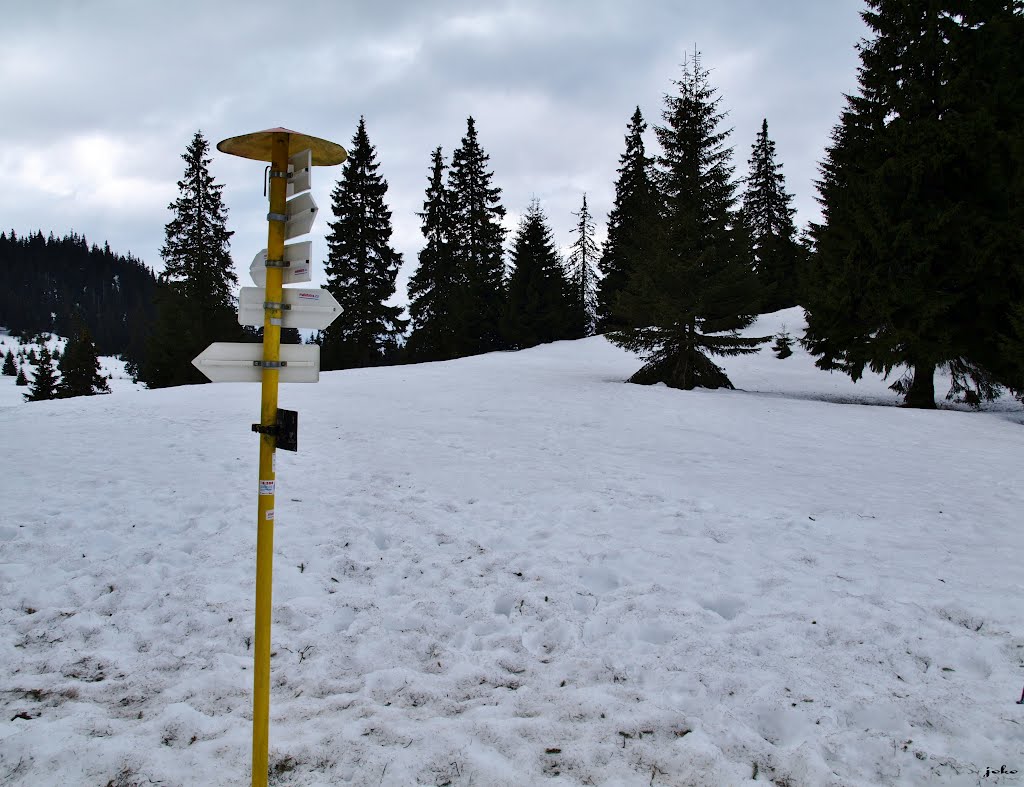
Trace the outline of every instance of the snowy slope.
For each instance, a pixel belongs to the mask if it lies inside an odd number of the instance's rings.
[[[125,370],[125,362],[119,358],[103,356],[100,359],[100,371],[103,376],[108,377],[108,384],[113,394],[145,389],[142,385],[134,383]],[[16,386],[14,377],[0,376],[0,407],[26,403],[23,396],[29,388]],[[16,337],[4,332],[0,331],[0,362],[9,350],[17,357],[19,350],[27,351],[33,348],[37,353],[43,346],[39,343],[23,343]],[[63,353],[68,339],[52,334],[48,334],[44,337],[46,345],[51,352],[58,348]],[[31,364],[18,360],[17,365],[25,368],[26,375],[31,383],[33,375]]]
[[[444,363],[324,374],[318,386],[284,386],[280,403],[300,411],[299,453],[278,453],[271,756],[273,785],[464,785],[727,785],[1020,784],[1021,775],[984,776],[987,767],[1024,770],[1024,706],[1015,704],[1024,682],[1023,412],[1008,400],[996,412],[916,411],[815,401],[824,397],[892,403],[884,380],[859,383],[815,371],[802,353],[780,362],[767,351],[726,364],[739,391],[685,391],[621,384],[639,362],[599,338]],[[0,783],[16,785],[230,785],[248,781],[257,444],[248,427],[258,417],[258,387],[221,384],[0,408],[4,510],[0,528]],[[794,310],[764,317],[753,332],[773,333],[782,321],[799,334],[799,314]]]

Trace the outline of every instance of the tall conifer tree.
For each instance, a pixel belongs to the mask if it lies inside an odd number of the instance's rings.
[[[608,215],[607,234],[598,265],[602,277],[597,286],[597,307],[598,329],[602,331],[630,327],[627,320],[619,313],[618,300],[620,293],[624,290],[635,267],[653,257],[659,214],[659,201],[652,174],[653,158],[647,156],[643,136],[647,126],[638,106],[627,127],[624,152],[620,157],[613,209]]]
[[[33,378],[29,386],[29,391],[23,395],[26,401],[43,401],[56,398],[58,380],[51,353],[44,342],[39,353],[32,357]]]
[[[587,203],[586,194],[584,194],[580,211],[573,214],[578,218],[574,231],[576,236],[571,246],[568,261],[568,275],[571,291],[570,304],[572,324],[570,335],[574,338],[591,336],[595,333],[597,318],[597,281],[596,266],[599,254],[594,237],[595,228]]]
[[[459,300],[459,355],[465,355],[487,352],[502,348],[501,324],[505,311],[503,244],[505,230],[501,223],[506,211],[500,202],[501,189],[492,185],[493,172],[488,171],[489,158],[479,143],[474,118],[468,117],[466,134],[453,154],[448,187],[451,224],[451,250],[463,287]]]
[[[569,337],[572,330],[572,293],[546,217],[538,201],[534,200],[521,220],[515,237],[511,256],[513,267],[508,286],[508,306],[505,333],[509,345],[516,350]]]
[[[100,374],[101,367],[95,345],[87,328],[82,324],[76,336],[69,341],[58,366],[61,378],[56,390],[57,397],[64,398],[93,395],[110,392],[107,379]]]
[[[386,302],[395,294],[395,283],[402,257],[391,245],[392,228],[391,213],[385,202],[388,186],[387,181],[379,174],[375,148],[369,140],[364,117],[360,118],[341,177],[332,193],[332,210],[336,220],[330,223],[331,231],[327,238],[329,251],[325,269],[329,289],[341,306],[341,315],[321,334],[322,354],[325,369],[341,369],[380,365],[389,359],[405,326],[400,306],[389,306]]]
[[[173,218],[165,227],[165,242],[161,250],[164,266],[157,295],[159,313],[148,342],[146,357],[139,370],[139,378],[151,388],[207,381],[192,365],[190,361],[212,342],[240,338],[241,332],[236,319],[234,289],[238,282],[229,253],[230,232],[226,227],[227,210],[222,197],[223,185],[216,184],[209,170],[209,144],[198,130],[182,157],[186,164],[184,176],[178,183],[179,195],[169,206]]]
[[[775,142],[768,137],[767,119],[764,119],[748,161],[749,169],[743,201],[743,215],[753,246],[755,270],[761,283],[765,301],[762,306],[766,312],[798,305],[797,286],[801,248],[797,241],[797,234],[793,219],[792,195],[786,192],[782,166],[775,161]]]
[[[631,324],[644,326],[610,334],[611,341],[640,354],[648,362],[630,380],[645,385],[660,382],[682,389],[732,387],[729,378],[708,356],[750,353],[767,338],[742,338],[735,332],[751,324],[757,308],[758,288],[752,268],[747,236],[738,226],[731,148],[724,145],[729,132],[717,130],[724,115],[718,112],[719,99],[708,81],[708,72],[701,67],[698,53],[691,63],[685,64],[677,96],[666,96],[665,125],[655,130],[662,148],[656,180],[665,210],[653,257],[634,270],[618,303]]]
[[[451,245],[451,223],[449,197],[444,181],[445,165],[442,149],[438,147],[432,153],[430,170],[423,208],[419,215],[425,243],[418,256],[419,265],[408,283],[409,309],[412,329],[406,346],[408,358],[413,361],[447,360],[459,356],[458,330],[459,293],[464,284],[456,267]]]
[[[1018,388],[1022,381],[998,339],[1015,335],[1011,313],[1024,299],[1020,197],[1022,172],[1022,73],[1019,43],[1023,38],[1021,4],[1015,0],[983,0],[969,4],[943,0],[870,0],[863,17],[874,37],[862,43],[858,93],[849,97],[821,169],[822,223],[813,228],[816,253],[808,295],[807,345],[821,368],[842,370],[858,380],[866,367],[877,373],[908,370],[893,386],[911,407],[934,408],[934,371],[947,365],[954,381],[949,394],[975,401],[996,395],[1001,382]]]

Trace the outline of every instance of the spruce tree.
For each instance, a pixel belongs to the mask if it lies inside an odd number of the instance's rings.
[[[221,194],[223,186],[215,183],[209,171],[209,143],[197,131],[182,158],[186,163],[184,177],[178,182],[179,196],[168,206],[173,218],[165,226],[165,241],[160,253],[164,262],[157,295],[158,315],[149,338],[145,360],[139,370],[139,378],[151,388],[207,381],[192,365],[191,360],[214,341],[241,340],[242,332],[237,323],[234,292],[237,280],[229,253],[229,240],[233,233],[226,228],[227,209]]]
[[[16,386],[28,386],[28,381],[25,375],[23,368],[19,367],[17,371],[16,378],[15,382]]]
[[[57,398],[65,398],[93,395],[110,392],[107,380],[100,373],[100,364],[95,345],[87,328],[81,325],[77,335],[69,342],[61,359],[58,367],[61,374],[61,378],[56,390]]]
[[[708,81],[708,72],[701,67],[698,53],[691,63],[684,64],[678,95],[665,97],[664,126],[655,129],[662,149],[656,180],[665,212],[652,257],[634,270],[618,304],[631,325],[644,326],[613,333],[609,338],[615,343],[641,355],[647,363],[629,381],[646,385],[661,382],[678,389],[733,387],[726,374],[709,356],[754,353],[765,338],[743,338],[735,332],[750,325],[757,310],[758,287],[752,268],[747,236],[738,225],[731,149],[724,144],[729,132],[717,130],[723,117],[717,108],[720,100]]]
[[[793,354],[792,347],[792,340],[789,333],[784,328],[775,336],[775,340],[772,349],[777,358],[782,359],[789,357]]]
[[[521,349],[569,337],[573,327],[571,323],[573,297],[546,217],[538,201],[534,199],[520,222],[514,241],[511,257],[513,267],[508,286],[508,310],[505,322],[505,335],[510,348]]]
[[[403,333],[406,321],[401,318],[402,307],[385,304],[394,295],[396,277],[402,262],[401,255],[391,246],[392,214],[385,202],[389,184],[378,172],[376,150],[368,136],[365,119],[361,115],[340,180],[332,192],[332,210],[334,217],[327,239],[329,250],[325,268],[328,289],[341,304],[341,314],[321,335],[323,368],[328,370],[375,366],[385,362],[397,336]]]
[[[743,201],[743,216],[752,240],[755,269],[761,282],[764,301],[762,308],[766,311],[773,311],[798,305],[798,268],[801,250],[797,240],[797,234],[793,219],[792,195],[786,192],[782,165],[775,162],[775,143],[768,137],[767,120],[764,119],[748,161],[749,169]]]
[[[12,351],[9,348],[5,355],[2,368],[2,374],[5,376],[17,376],[17,369]]]
[[[488,171],[489,158],[479,143],[474,119],[467,118],[467,131],[453,155],[448,181],[451,251],[462,289],[459,299],[457,320],[459,355],[482,353],[502,348],[501,323],[506,310],[505,304],[503,246],[505,230],[501,223],[506,211],[500,202],[501,189],[492,185],[493,173]]]
[[[570,338],[579,338],[594,335],[597,321],[597,283],[596,264],[598,260],[598,249],[594,239],[594,223],[588,208],[586,194],[584,194],[580,211],[573,214],[578,218],[574,231],[576,237],[571,246],[568,261],[569,268],[568,275],[571,290],[570,305],[571,326],[570,331]]]
[[[998,339],[1014,335],[1012,312],[1024,300],[1024,272],[1021,261],[1022,83],[1019,44],[1022,37],[1020,5],[1012,0],[984,0],[966,5],[948,0],[870,0],[863,17],[874,37],[860,45],[859,91],[848,99],[821,168],[820,190],[823,222],[813,228],[816,253],[808,290],[806,345],[822,368],[843,370],[856,381],[867,367],[878,374],[907,370],[892,386],[910,407],[934,408],[934,369],[947,365],[954,382],[948,395],[975,401],[997,395],[1000,382],[1015,386],[1021,383]]]
[[[411,324],[411,331],[406,347],[408,358],[413,361],[428,361],[445,360],[457,357],[460,351],[458,318],[460,294],[466,284],[459,274],[452,252],[449,196],[444,182],[445,164],[441,146],[432,152],[430,170],[422,211],[418,213],[425,244],[418,254],[418,267],[408,282],[409,309]]]
[[[42,401],[56,398],[58,381],[49,349],[44,343],[41,349],[32,364],[33,370],[33,378],[28,391],[24,396],[26,401]]]
[[[647,126],[638,106],[628,124],[625,140],[625,151],[620,157],[613,208],[608,217],[606,238],[598,265],[602,277],[597,285],[597,306],[598,330],[607,331],[619,328],[631,327],[618,309],[618,298],[627,285],[634,269],[652,257],[657,240],[655,230],[659,217],[659,198],[653,182],[653,158],[647,156],[643,136]]]

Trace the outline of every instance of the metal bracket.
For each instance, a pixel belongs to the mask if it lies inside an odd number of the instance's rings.
[[[275,302],[265,301],[263,305],[264,310],[289,310],[292,308],[290,304],[279,302]]]
[[[267,215],[267,220],[272,221],[287,222],[289,217],[285,214],[269,212]]]
[[[271,425],[252,424],[251,430],[256,433],[275,437],[275,447],[282,450],[297,451],[297,411],[278,409],[275,423]]]
[[[290,261],[284,260],[269,260],[269,259],[265,261],[265,267],[270,268],[289,268],[291,263]]]
[[[287,361],[268,361],[256,360],[252,362],[254,367],[261,367],[266,369],[279,368],[283,368],[288,366]]]
[[[288,179],[291,175],[286,171],[282,171],[272,170],[268,173],[270,178],[283,178]]]

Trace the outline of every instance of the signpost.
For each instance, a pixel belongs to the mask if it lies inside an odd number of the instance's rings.
[[[285,245],[283,258],[286,265],[282,270],[282,284],[302,283],[311,281],[311,267],[312,245],[310,241]],[[254,258],[249,269],[251,277],[257,287],[266,288],[267,250],[263,249]]]
[[[252,787],[267,787],[268,773],[272,574],[275,492],[274,449],[297,449],[297,413],[278,409],[278,382],[317,382],[319,369],[319,347],[307,345],[280,345],[281,327],[326,327],[341,312],[331,295],[321,290],[283,290],[283,283],[308,281],[309,277],[286,279],[285,272],[301,257],[308,267],[309,243],[285,245],[285,241],[309,233],[317,210],[309,190],[310,167],[342,164],[348,155],[341,145],[279,127],[223,140],[216,146],[221,152],[270,163],[270,185],[267,247],[263,261],[262,288],[242,288],[239,318],[242,324],[262,325],[264,342],[260,344],[214,343],[192,362],[213,381],[261,381],[261,422],[252,426],[260,435],[259,473],[258,482],[252,764]]]
[[[193,360],[193,364],[213,382],[261,382],[263,377],[263,345],[255,343],[238,343],[214,342]],[[314,383],[319,381],[320,345],[303,345],[285,344],[280,346],[279,355],[280,359],[279,382]]]
[[[277,306],[283,311],[279,327],[288,328],[324,329],[340,315],[340,305],[330,292],[322,289],[295,289],[282,290],[282,297]],[[240,289],[238,317],[240,324],[258,327],[262,326],[266,304],[270,303],[267,289],[254,287],[244,287]]]

